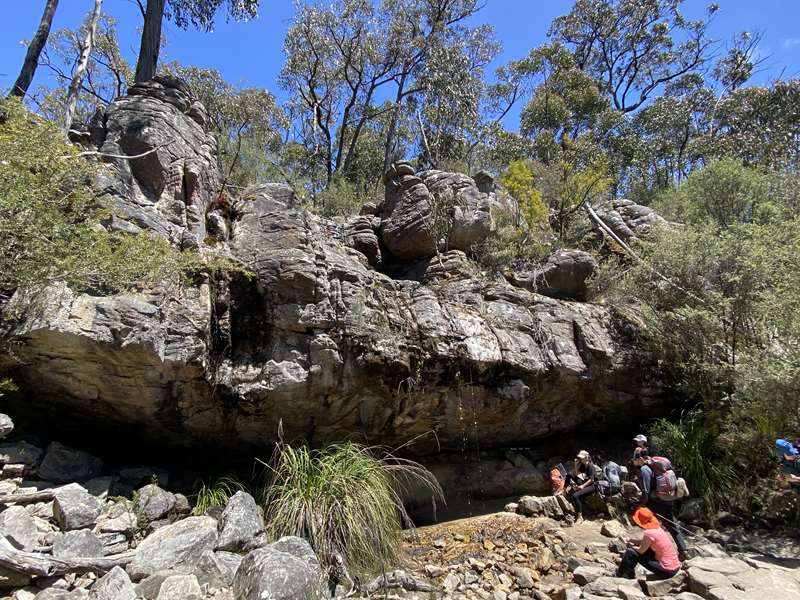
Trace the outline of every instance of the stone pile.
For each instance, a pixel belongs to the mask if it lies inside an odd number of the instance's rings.
[[[308,543],[300,538],[284,538],[268,544],[262,513],[252,496],[240,490],[232,497],[217,518],[207,515],[191,516],[190,502],[184,495],[164,490],[169,475],[162,470],[142,467],[106,473],[101,459],[53,441],[45,450],[27,442],[0,443],[0,600],[260,600],[267,598],[302,600],[320,595],[325,588],[321,566]]]

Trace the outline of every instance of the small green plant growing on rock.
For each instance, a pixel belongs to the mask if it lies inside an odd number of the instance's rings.
[[[245,486],[239,481],[232,476],[218,478],[208,484],[203,481],[196,495],[195,504],[192,514],[196,516],[205,514],[209,509],[217,507],[224,507],[236,492],[245,490]]]
[[[343,562],[351,576],[368,576],[397,564],[402,552],[401,530],[403,525],[412,523],[402,503],[402,490],[411,485],[421,485],[430,490],[434,499],[443,499],[443,491],[432,473],[417,463],[398,458],[380,448],[371,448],[348,442],[317,450],[302,446],[279,444],[268,467],[269,480],[263,496],[268,535],[274,539],[293,534],[307,539],[322,562],[333,569]]]

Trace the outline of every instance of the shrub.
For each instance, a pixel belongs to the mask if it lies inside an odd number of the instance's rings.
[[[650,436],[659,453],[669,457],[680,476],[684,477],[692,494],[704,499],[707,507],[713,510],[721,506],[729,506],[741,490],[735,489],[740,480],[735,477],[735,470],[731,458],[725,451],[720,440],[720,431],[719,416],[714,413],[706,414],[696,411],[685,415],[676,423],[661,418],[651,427]]]
[[[401,500],[402,490],[413,483],[428,487],[434,498],[442,498],[442,490],[433,475],[419,464],[398,458],[378,448],[370,448],[352,443],[341,443],[319,450],[312,450],[305,446],[279,445],[269,465],[269,480],[263,498],[268,535],[275,539],[287,535],[295,535],[307,539],[323,562],[331,566],[342,560],[352,575],[369,576],[396,564],[401,554],[401,527],[411,522]]]

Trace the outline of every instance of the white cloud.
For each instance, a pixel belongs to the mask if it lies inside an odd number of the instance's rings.
[[[782,45],[783,48],[789,48],[800,45],[800,38],[787,38],[783,40]]]

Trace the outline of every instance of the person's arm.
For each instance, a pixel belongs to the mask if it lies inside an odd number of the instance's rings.
[[[783,456],[786,461],[793,462],[797,461],[800,457],[800,455],[798,455],[784,454]]]
[[[649,536],[644,535],[642,539],[637,552],[641,555],[645,554],[650,548],[651,542]]]

